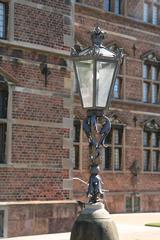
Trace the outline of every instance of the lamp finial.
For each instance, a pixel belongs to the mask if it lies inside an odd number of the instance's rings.
[[[104,38],[104,33],[99,26],[96,26],[94,30],[92,31],[91,36],[92,45],[95,46],[93,45],[100,46],[102,45],[102,42]]]

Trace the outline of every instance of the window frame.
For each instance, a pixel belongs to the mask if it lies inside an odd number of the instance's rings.
[[[1,145],[2,149],[0,151],[1,152],[0,157],[0,164],[5,164],[7,159],[6,157],[7,153],[7,134],[8,116],[8,105],[9,91],[9,87],[7,81],[1,75],[0,84],[0,95],[2,91],[2,104],[0,114],[0,131],[2,131],[2,133],[0,141],[4,142]],[[5,99],[7,98],[7,100]],[[7,97],[6,96],[7,94]],[[6,112],[3,112],[4,111]]]
[[[159,17],[160,17],[158,13],[159,13],[160,9],[160,8],[159,4],[153,3],[149,2],[151,1],[146,0],[144,1],[143,10],[143,22],[147,24],[151,24],[155,26],[159,25],[160,21],[159,23]],[[148,6],[147,10],[148,8],[148,10],[146,14],[145,13],[145,7]],[[156,11],[156,15],[154,9],[158,9]],[[145,17],[146,15],[147,17],[147,18]]]
[[[121,15],[122,13],[121,6],[122,8],[122,0],[115,0],[114,5],[114,13],[117,15]],[[116,8],[116,4],[118,4],[118,11],[116,11],[117,9]]]
[[[124,0],[113,0],[115,1],[109,0],[104,0],[103,5],[103,7],[104,11],[113,13],[113,14],[117,15],[121,15],[123,14],[122,11],[123,13],[122,6],[122,1]],[[116,3],[118,7],[118,11],[117,12]]]
[[[105,11],[107,12],[111,12],[111,0],[104,0],[103,6]]]
[[[109,146],[105,149],[104,150],[104,164],[103,168],[105,172],[106,171],[122,172],[124,167],[124,137],[125,133],[124,129],[125,129],[123,125],[112,125],[112,127],[110,133],[108,134],[109,140],[111,142],[107,142],[105,143]],[[120,168],[116,168],[117,163],[116,165],[115,155],[116,149],[118,149],[120,150],[119,155],[120,158],[119,163]],[[119,134],[121,135],[119,144],[116,144],[115,141],[115,131],[118,130],[119,130]],[[105,164],[107,163],[107,157],[110,157],[110,159],[108,159],[108,162],[109,164]],[[110,167],[108,168],[106,168],[107,165]],[[107,153],[110,152],[110,154]]]
[[[150,7],[149,5],[151,5],[147,2],[144,2],[143,9],[143,22],[145,23],[149,23],[150,21],[149,11]],[[146,8],[147,6],[147,12],[145,12]]]
[[[142,69],[143,69],[142,74],[143,81],[142,94],[142,102],[145,103],[149,104],[148,103],[156,105],[160,103],[160,70],[159,65],[148,62],[143,62]],[[152,75],[156,75],[157,75],[156,79],[152,77],[154,76]],[[155,73],[153,74],[153,71],[155,71]],[[146,69],[145,71],[143,70]],[[147,86],[149,87],[146,87]],[[155,87],[157,88],[154,88]]]
[[[121,99],[122,97],[122,77],[118,76],[115,81],[115,83],[113,89],[113,98],[116,99]],[[116,84],[117,80],[118,82],[117,86],[118,90],[116,92],[115,86],[116,88]]]
[[[6,109],[5,116],[3,116],[3,113],[0,117],[0,125],[3,125],[5,127],[5,131],[4,135],[6,136],[2,136],[2,138],[4,137],[5,138],[5,142],[2,147],[3,147],[3,150],[2,155],[4,155],[0,157],[0,164],[8,164],[11,160],[11,139],[12,137],[10,133],[9,132],[9,128],[11,131],[11,121],[8,120],[11,119],[12,111],[11,101],[12,96],[11,91],[12,93],[11,87],[8,81],[1,75],[0,78],[0,86],[2,82],[6,84],[7,98]]]
[[[153,3],[152,14],[152,24],[155,25],[159,25],[159,16],[158,12],[160,11],[160,7],[158,5],[154,4]],[[155,19],[154,16],[154,11],[155,7],[157,10],[156,17]],[[156,22],[155,20],[156,19]],[[154,21],[155,21],[155,22],[154,23]]]
[[[2,25],[3,27],[2,26],[3,33],[1,37],[0,35],[0,40],[6,40],[7,38],[8,21],[9,11],[9,1],[5,1],[4,3],[4,1],[0,1],[0,5],[2,4],[4,8],[3,12],[4,16],[3,17],[3,21]]]
[[[132,213],[141,212],[141,198],[140,194],[126,194],[125,197],[125,212],[128,213]],[[127,211],[127,198],[130,199],[131,206],[130,207],[129,211]],[[137,199],[139,199],[139,206],[137,211],[136,212],[136,208],[135,204]]]
[[[3,224],[2,222],[3,226],[3,231],[2,229],[3,233],[2,239],[5,238],[7,238],[8,230],[8,226],[7,228],[8,224],[8,208],[6,207],[0,207],[0,212],[3,212]],[[1,239],[1,235],[0,237]]]
[[[4,210],[1,210],[0,208],[0,239],[2,237],[3,239],[4,235],[4,214],[5,216]]]
[[[157,131],[150,131],[146,129],[144,129],[143,132],[143,172],[146,173],[160,173],[160,133]],[[155,170],[154,168],[154,164],[153,153],[158,153],[157,156],[158,156],[156,160],[157,162],[157,166]],[[157,143],[157,145],[153,145],[153,134],[156,135]],[[147,145],[144,145],[144,132],[147,137]],[[147,160],[146,158],[147,163],[145,165],[145,153],[147,153]]]
[[[112,98],[115,99],[121,99],[123,98],[124,90],[123,82],[124,74],[124,67],[123,62],[120,66],[119,72],[118,76],[117,76],[113,87]],[[112,44],[108,46],[109,49],[114,52],[118,51],[119,47],[115,44]],[[115,87],[116,83],[117,79],[119,83],[118,84],[118,96],[116,96],[115,91]]]
[[[74,137],[73,142],[74,152],[74,156],[73,169],[74,171],[78,171],[82,170],[82,163],[83,147],[83,120],[81,120],[77,118],[76,117],[73,121],[74,129],[74,134],[73,132]],[[79,128],[80,126],[79,133],[79,139],[76,139],[76,128],[75,123],[78,122],[79,122]],[[76,155],[76,148],[78,148],[78,155]],[[78,157],[78,163],[76,163],[76,157]]]

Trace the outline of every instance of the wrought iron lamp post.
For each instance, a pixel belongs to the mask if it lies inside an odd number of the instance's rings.
[[[108,117],[104,115],[103,111],[109,107],[110,103],[111,95],[116,77],[118,73],[120,64],[121,64],[123,56],[122,49],[120,49],[115,53],[104,47],[102,44],[104,38],[104,34],[99,27],[96,27],[91,35],[92,46],[82,50],[77,45],[72,49],[71,54],[73,61],[75,73],[77,79],[80,92],[80,95],[83,108],[87,110],[87,117],[84,121],[83,128],[88,138],[89,143],[90,167],[90,173],[89,184],[87,194],[89,198],[89,202],[85,210],[80,215],[73,227],[71,235],[71,240],[86,240],[90,239],[99,240],[118,240],[118,235],[114,223],[111,221],[106,223],[105,220],[109,218],[109,213],[104,209],[103,200],[102,180],[99,175],[100,151],[101,146],[106,148],[105,140],[111,128],[111,124]]]

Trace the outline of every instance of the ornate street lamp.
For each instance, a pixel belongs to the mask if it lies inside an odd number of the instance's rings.
[[[92,34],[91,33],[92,46],[81,51],[79,47],[76,47],[76,49],[72,49],[72,53],[75,72],[79,87],[82,104],[83,108],[91,110],[102,110],[109,106],[110,98],[111,94],[117,74],[122,58],[122,53],[121,49],[116,53],[113,52],[106,48],[102,46],[102,41],[104,38],[104,34],[99,27],[96,27]]]
[[[92,46],[83,50],[77,45],[72,49],[71,54],[74,66],[75,73],[78,83],[83,108],[87,110],[87,117],[84,121],[83,128],[88,138],[89,143],[90,167],[90,176],[87,194],[89,198],[89,203],[85,209],[80,215],[74,224],[71,235],[71,240],[86,240],[90,239],[101,240],[118,240],[118,234],[113,221],[106,222],[106,219],[110,219],[109,214],[104,208],[103,199],[102,181],[99,175],[100,151],[101,146],[108,147],[105,143],[106,138],[111,128],[111,124],[109,118],[104,115],[103,110],[109,108],[113,88],[123,57],[122,49],[120,49],[115,53],[106,48],[102,45],[102,41],[104,38],[104,34],[98,26],[91,34]],[[101,236],[99,235],[101,231]],[[86,230],[86,226],[88,226]]]

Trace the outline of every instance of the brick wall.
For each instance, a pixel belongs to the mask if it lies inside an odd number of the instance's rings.
[[[71,2],[69,1],[54,1],[45,1],[45,3],[42,1],[16,1],[14,5],[14,15],[15,13],[14,22],[14,40],[19,41],[26,42],[32,44],[37,44],[61,50],[69,50],[64,41],[64,36],[72,36],[72,31],[71,24],[72,26],[71,13]]]
[[[41,165],[44,167],[33,167],[34,164],[32,164],[32,167],[28,168],[24,166],[24,168],[21,167],[17,168],[5,168],[1,169],[0,174],[1,176],[0,201],[21,201],[26,200],[24,201],[30,200],[28,201],[35,200],[60,200],[69,199],[69,195],[68,191],[62,191],[63,187],[62,182],[63,184],[63,178],[67,178],[68,175],[56,166],[55,162],[51,169],[51,167],[47,169],[44,163],[39,162],[39,166]],[[39,159],[36,160],[39,161]],[[25,160],[24,163],[25,165]]]
[[[6,155],[5,164],[0,164],[0,201],[45,200],[63,200],[71,198],[70,188],[67,184],[70,177],[69,166],[71,165],[72,159],[70,148],[70,133],[72,129],[72,99],[71,92],[72,84],[71,71],[68,59],[73,32],[72,20],[73,8],[71,1],[41,1],[18,0],[9,2],[9,22],[7,39],[0,41],[0,72],[6,79],[9,83],[9,91],[8,110],[7,129]],[[44,62],[48,65],[49,73],[46,81],[42,70]]]

